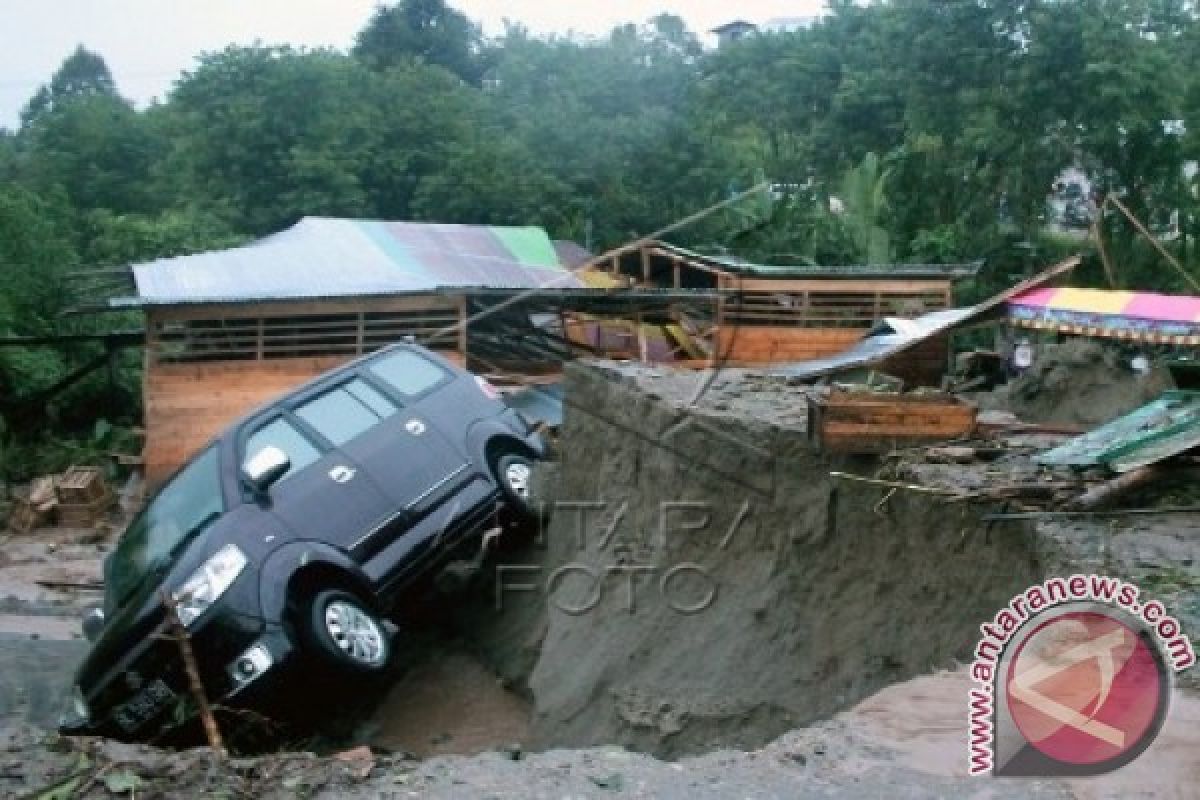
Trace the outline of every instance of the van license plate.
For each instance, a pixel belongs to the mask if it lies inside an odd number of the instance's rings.
[[[159,714],[176,699],[176,694],[159,678],[149,684],[130,700],[118,708],[114,715],[115,722],[126,732],[132,732]]]

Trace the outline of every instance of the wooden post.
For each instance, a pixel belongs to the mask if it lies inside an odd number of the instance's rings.
[[[1066,505],[1069,510],[1093,510],[1101,507],[1125,494],[1161,478],[1165,473],[1165,467],[1154,464],[1132,470],[1106,482],[1093,487]]]
[[[1134,227],[1179,273],[1194,289],[1200,290],[1200,283],[1180,264],[1178,260],[1161,245],[1158,240],[1124,204],[1112,192],[1106,196],[1106,202],[1111,202],[1129,221]]]
[[[1117,280],[1103,240],[1103,233],[1100,227],[1100,221],[1099,217],[1092,223],[1091,232],[1096,242],[1097,248],[1109,287],[1113,289],[1117,288]]]
[[[642,314],[639,311],[635,316],[636,339],[638,350],[638,358],[641,363],[649,363],[649,359],[648,344],[646,340]]]
[[[199,672],[187,631],[179,618],[174,604],[168,593],[162,592],[161,598],[166,614],[167,625],[170,630],[169,635],[177,642],[185,668],[190,690],[197,704],[200,717],[210,746],[218,756],[224,758],[227,754],[220,732],[199,676]]]

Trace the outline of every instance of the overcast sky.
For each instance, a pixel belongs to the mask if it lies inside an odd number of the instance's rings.
[[[0,126],[16,127],[18,111],[41,83],[45,82],[65,56],[81,43],[105,57],[123,94],[143,105],[152,97],[161,97],[197,53],[220,49],[232,42],[347,47],[379,0],[0,0],[4,23],[0,27]],[[737,17],[758,23],[775,17],[813,15],[823,6],[823,0],[742,0],[734,5],[725,0],[451,0],[450,4],[483,24],[487,33],[501,32],[505,18],[519,22],[536,32],[604,33],[620,22],[641,22],[665,10],[683,16],[693,30],[702,32]]]

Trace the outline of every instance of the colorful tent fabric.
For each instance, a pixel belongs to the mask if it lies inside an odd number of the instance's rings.
[[[288,299],[307,299],[432,292],[444,289],[474,288],[489,289],[577,288],[583,285],[561,263],[553,242],[541,228],[480,226],[308,217],[286,230],[241,247],[149,262],[132,267],[138,296],[116,299],[113,306],[135,306],[242,302]]]
[[[1014,325],[1032,329],[1051,330],[1063,333],[1111,338],[1157,344],[1200,345],[1200,297],[1169,295],[1142,292],[1073,288],[1039,288],[1018,295],[1009,302],[1009,318]]]

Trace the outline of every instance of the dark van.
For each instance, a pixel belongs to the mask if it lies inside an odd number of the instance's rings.
[[[177,641],[165,635],[172,613],[185,628],[209,702],[237,707],[297,662],[316,659],[342,669],[364,672],[382,671],[392,654],[391,627],[385,622],[401,590],[491,523],[499,503],[532,517],[529,486],[533,461],[545,455],[543,441],[488,383],[422,347],[404,343],[365,357],[312,381],[228,428],[172,477],[130,525],[104,564],[105,604],[85,618],[85,633],[95,643],[77,673],[73,710],[62,723],[63,732],[142,738],[191,715],[189,685]]]

